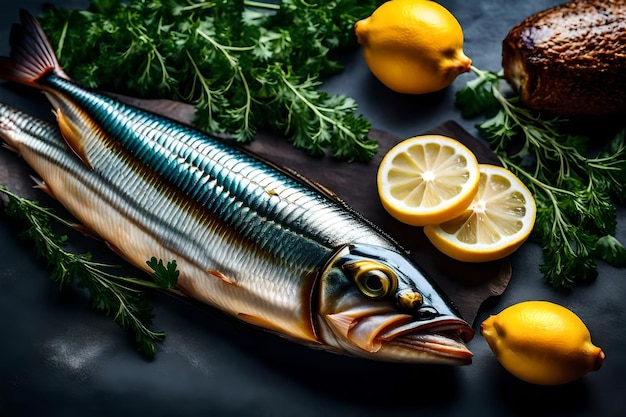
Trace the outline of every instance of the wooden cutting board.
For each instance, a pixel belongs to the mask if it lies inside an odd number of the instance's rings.
[[[490,297],[500,295],[506,289],[512,273],[509,259],[477,264],[460,262],[443,255],[427,240],[421,228],[408,226],[394,219],[386,212],[379,201],[376,185],[376,178],[378,166],[385,153],[404,138],[379,130],[373,129],[368,136],[378,141],[380,150],[369,163],[345,163],[329,157],[316,158],[294,149],[286,140],[267,133],[259,133],[253,142],[245,147],[277,164],[289,167],[329,188],[358,212],[378,225],[411,252],[412,257],[429,274],[456,305],[463,317],[471,323],[475,320],[478,311],[483,302]],[[468,146],[476,155],[480,163],[500,164],[498,159],[485,142],[474,137],[454,121],[448,121],[427,131],[418,134],[431,133],[445,135],[456,139]]]
[[[379,142],[380,150],[369,163],[346,163],[330,157],[316,158],[296,149],[282,137],[268,133],[258,133],[254,141],[244,147],[275,163],[293,169],[327,187],[364,216],[378,225],[411,252],[413,258],[435,281],[456,305],[467,322],[473,322],[482,303],[489,297],[500,295],[505,289],[511,277],[511,266],[508,259],[488,263],[472,264],[455,261],[438,252],[426,239],[421,228],[401,224],[386,213],[379,201],[376,186],[376,176],[378,165],[386,152],[403,138],[373,128],[369,137]],[[6,185],[15,192],[24,197],[46,201],[48,197],[32,187],[34,183],[30,177],[34,173],[18,155],[3,149],[0,153],[0,185]],[[429,133],[437,133],[458,139],[475,152],[479,161],[498,164],[497,158],[485,143],[475,138],[455,122],[449,121],[433,128]],[[189,122],[194,110],[186,105],[175,104],[173,110],[170,102],[166,102],[164,107],[154,106],[150,109],[167,114],[185,122]],[[81,244],[74,241],[74,247]]]

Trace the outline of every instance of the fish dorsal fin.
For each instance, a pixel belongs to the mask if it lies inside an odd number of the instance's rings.
[[[61,109],[57,109],[55,113],[60,131],[65,141],[70,148],[89,169],[93,171],[93,167],[90,162],[86,152],[82,138],[83,136],[80,127],[75,124],[70,118],[66,117]]]
[[[169,100],[157,99],[159,100],[142,99],[134,97],[122,95],[115,93],[106,92],[106,94],[115,98],[126,104],[132,105],[156,114],[162,116],[193,126],[195,114],[195,107],[190,104]],[[289,176],[296,179],[311,188],[342,205],[347,205],[341,198],[327,187],[316,181],[304,176],[296,171],[287,167],[277,164],[250,150],[241,146],[237,143],[230,143],[242,151],[258,159]],[[223,139],[228,138],[220,136]]]
[[[187,103],[165,99],[143,99],[110,92],[102,92],[124,103],[179,122],[192,126],[195,118],[195,106]]]
[[[346,202],[330,189],[320,183],[301,174],[297,171],[288,167],[273,162],[261,155],[253,151],[243,147],[239,143],[228,142],[233,146],[245,153],[257,159],[270,166],[274,169],[290,177],[332,200],[349,209],[349,207]]]
[[[329,198],[343,205],[346,205],[345,201],[339,197],[336,193],[322,184],[316,181],[301,174],[296,171],[286,167],[283,169],[291,175],[315,190],[321,194],[325,195]]]

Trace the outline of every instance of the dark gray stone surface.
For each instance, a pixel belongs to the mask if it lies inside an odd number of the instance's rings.
[[[3,322],[0,343],[0,416],[189,416],[214,415],[313,416],[497,416],[622,416],[626,407],[626,338],[626,272],[600,263],[598,281],[570,292],[556,291],[547,285],[540,274],[541,251],[535,243],[527,243],[511,258],[513,274],[509,287],[500,297],[489,300],[478,313],[475,330],[483,319],[516,302],[542,299],[556,302],[574,310],[589,327],[594,342],[606,351],[604,368],[572,384],[556,387],[532,386],[514,378],[499,365],[479,333],[469,345],[475,355],[473,364],[462,368],[381,364],[341,357],[309,349],[243,325],[215,311],[201,308],[158,292],[151,295],[156,314],[155,329],[165,330],[168,337],[153,360],[145,360],[111,320],[91,310],[80,291],[59,292],[27,246],[19,242],[5,215],[0,216],[0,316]],[[439,93],[416,97],[396,95],[382,86],[370,75],[358,51],[346,57],[346,71],[324,84],[328,91],[346,94],[356,99],[374,127],[401,137],[413,136],[448,120],[455,120],[474,134],[474,120],[464,120],[453,104],[454,94],[471,76],[463,75],[449,88]],[[467,53],[481,69],[500,69],[500,43],[511,26],[527,16],[560,1],[506,2],[490,0],[474,1],[441,1],[456,16],[465,30]],[[0,100],[48,118],[49,110],[41,95],[0,83]],[[44,1],[3,2],[0,17],[0,54],[7,55],[9,26],[18,19],[19,7],[38,14]],[[619,209],[618,239],[626,242],[626,210]],[[81,8],[85,1],[58,1],[54,3]],[[78,250],[92,250],[90,241]]]

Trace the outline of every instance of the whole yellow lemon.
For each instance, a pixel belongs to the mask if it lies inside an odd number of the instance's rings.
[[[481,325],[481,333],[502,366],[517,377],[527,382],[540,385],[555,385],[564,384],[578,379],[589,372],[598,370],[602,366],[605,356],[602,350],[591,342],[590,332],[580,318],[570,310],[555,303],[544,301],[527,301],[513,305],[486,319]]]
[[[370,16],[355,23],[355,32],[358,41],[363,47],[365,60],[372,73],[387,87],[399,93],[412,94],[422,94],[436,91],[444,88],[451,84],[459,74],[470,70],[471,61],[463,52],[463,32],[458,20],[445,8],[432,0],[393,0],[383,3]]]

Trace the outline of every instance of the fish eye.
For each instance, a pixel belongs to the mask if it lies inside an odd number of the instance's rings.
[[[373,299],[381,299],[396,291],[397,285],[397,280],[396,276],[391,269],[377,262],[363,261],[352,263],[344,266],[344,269],[351,273],[358,288],[366,297]]]

